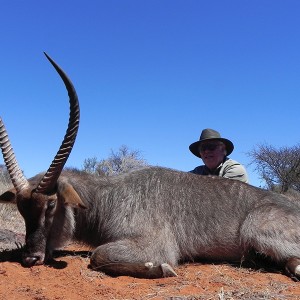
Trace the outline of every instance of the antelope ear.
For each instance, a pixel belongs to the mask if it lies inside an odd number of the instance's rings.
[[[16,204],[16,192],[15,188],[13,188],[9,190],[0,195],[0,203],[12,203]]]
[[[75,190],[72,185],[64,181],[58,181],[58,186],[57,193],[59,197],[63,200],[65,205],[69,205],[76,208],[87,208],[85,204],[82,201],[78,194]]]

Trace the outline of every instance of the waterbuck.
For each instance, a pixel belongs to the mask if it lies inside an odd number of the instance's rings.
[[[157,167],[145,168],[122,175],[109,177],[94,176],[78,171],[63,170],[76,138],[79,122],[79,105],[75,90],[70,80],[57,64],[47,56],[64,82],[69,94],[70,108],[69,125],[62,143],[52,163],[47,171],[28,180],[24,176],[17,162],[2,120],[0,118],[0,143],[4,160],[14,187],[0,196],[2,202],[15,202],[26,223],[26,242],[23,253],[22,261],[24,265],[30,267],[50,260],[54,250],[62,246],[72,238],[86,243],[95,248],[90,261],[91,267],[114,276],[123,275],[145,278],[157,278],[176,275],[174,268],[179,262],[198,260],[240,261],[253,251],[269,258],[276,264],[284,268],[291,277],[300,277],[300,205],[295,201],[290,201],[284,196],[263,190],[238,181],[214,177],[208,177]]]

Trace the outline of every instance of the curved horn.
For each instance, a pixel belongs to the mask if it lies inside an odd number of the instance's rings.
[[[12,147],[5,127],[1,118],[0,119],[0,145],[2,152],[5,164],[9,174],[12,182],[18,194],[19,193],[25,189],[29,186],[29,184],[18,164]]]
[[[80,114],[78,98],[74,87],[71,81],[60,67],[45,53],[44,53],[49,61],[54,67],[60,76],[64,83],[68,92],[70,105],[70,111],[69,122],[67,130],[62,143],[58,151],[49,168],[37,187],[36,192],[43,193],[50,193],[56,185],[57,180],[60,175],[63,168],[72,150],[75,141],[79,126],[79,122]]]

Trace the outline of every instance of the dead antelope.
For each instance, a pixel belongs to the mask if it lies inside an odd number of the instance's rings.
[[[180,262],[200,259],[219,261],[240,261],[253,251],[264,255],[283,268],[293,277],[300,277],[300,205],[295,201],[290,201],[284,196],[263,190],[237,181],[220,178],[206,177],[159,167],[146,168],[123,175],[111,177],[99,177],[76,171],[62,171],[74,144],[79,124],[79,105],[74,87],[63,71],[48,57],[66,85],[70,100],[70,115],[68,128],[60,148],[48,170],[44,173],[27,180],[18,165],[5,128],[0,118],[0,143],[5,163],[15,188],[1,195],[0,200],[15,202],[26,223],[26,241],[22,261],[25,266],[39,265],[51,259],[53,250],[63,246],[68,240],[73,238],[95,247],[91,260],[91,267],[115,276],[124,275],[146,278],[157,278],[177,275],[173,269]]]

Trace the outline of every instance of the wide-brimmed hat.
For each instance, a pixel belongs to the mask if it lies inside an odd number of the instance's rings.
[[[219,132],[215,130],[211,129],[204,129],[201,133],[199,140],[193,143],[189,146],[190,151],[196,156],[200,158],[201,158],[201,156],[199,150],[199,146],[202,142],[212,140],[217,140],[222,142],[225,144],[227,155],[230,155],[232,152],[234,148],[234,147],[233,143],[229,140],[225,138],[222,138]]]

